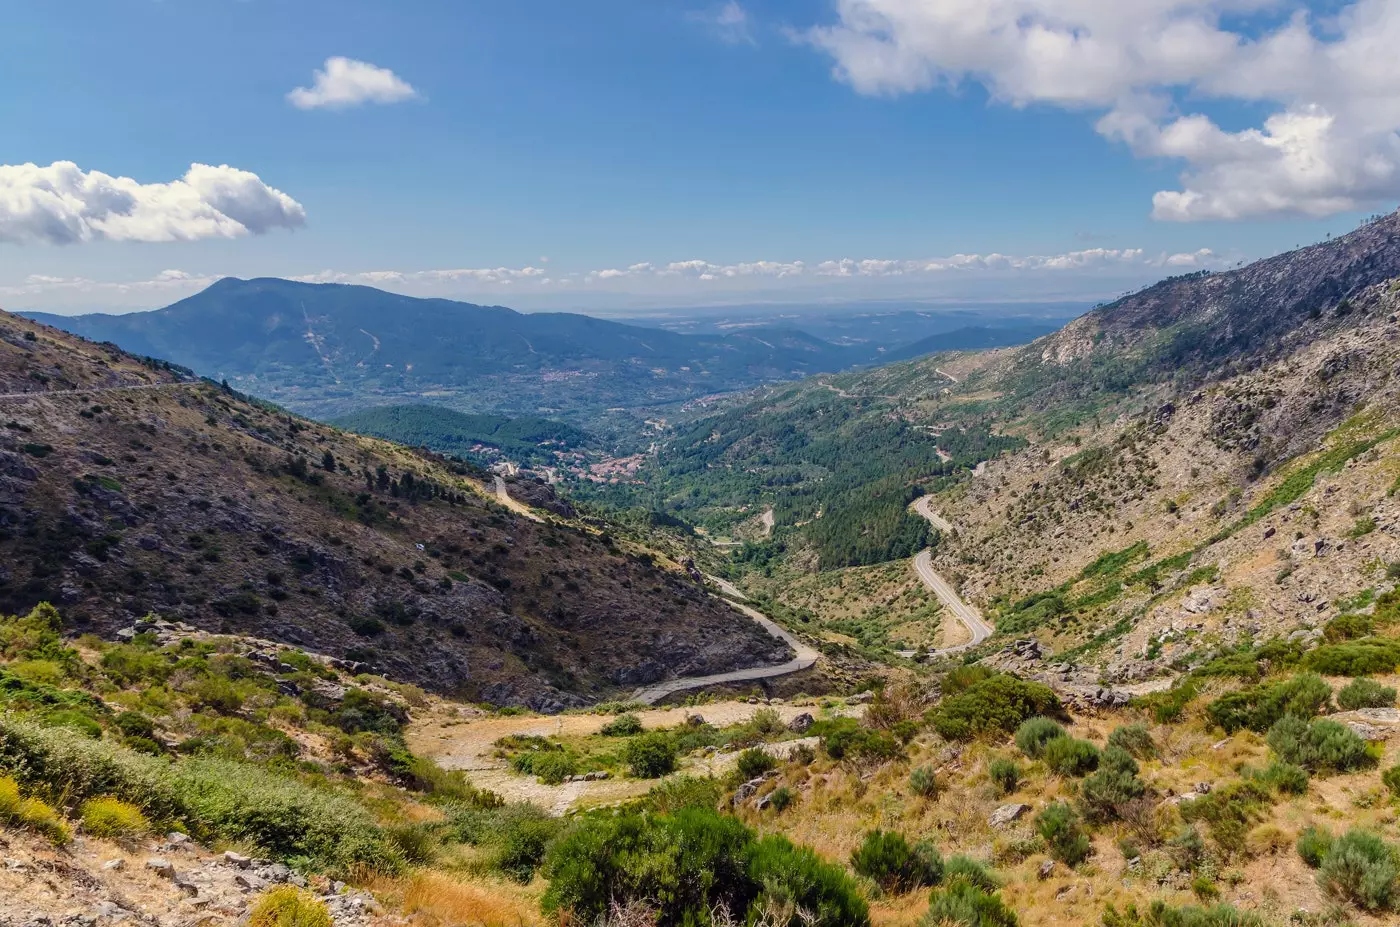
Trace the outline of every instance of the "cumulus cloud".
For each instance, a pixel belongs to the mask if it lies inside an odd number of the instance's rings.
[[[0,242],[69,244],[99,240],[154,242],[186,241],[210,238],[235,238],[282,228],[296,228],[305,224],[306,212],[296,200],[263,182],[256,174],[230,167],[193,164],[181,180],[144,184],[128,177],[116,177],[97,171],[84,171],[72,162],[62,161],[43,167],[34,164],[0,165]]]
[[[320,108],[341,109],[369,103],[389,104],[418,97],[418,91],[390,70],[365,62],[337,56],[327,59],[322,69],[315,71],[312,87],[298,87],[287,94],[288,101],[297,108],[307,110]]]
[[[145,279],[116,282],[101,282],[81,277],[63,277],[52,275],[30,274],[18,285],[0,286],[0,296],[12,297],[26,297],[60,295],[108,299],[134,296],[140,298],[145,294],[153,294],[158,299],[177,299],[206,288],[218,280],[219,276],[190,273],[170,268]]]
[[[836,0],[837,21],[802,32],[800,38],[832,57],[835,75],[861,93],[888,95],[982,84],[995,101],[1014,106],[1040,104],[1100,113],[1098,132],[1144,156],[1177,159],[1185,163],[1180,189],[1156,193],[1152,215],[1166,221],[1230,220],[1282,215],[1322,216],[1377,206],[1400,196],[1400,55],[1400,4],[1390,0],[1345,0],[1337,14],[1320,18],[1292,0]],[[1271,111],[1258,127],[1228,132],[1204,114],[1182,111],[1187,104],[1210,99],[1262,106]]]

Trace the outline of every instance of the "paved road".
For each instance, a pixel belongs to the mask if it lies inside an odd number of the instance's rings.
[[[958,645],[933,651],[930,655],[935,657],[954,654],[965,651],[980,644],[992,636],[995,630],[982,616],[978,610],[964,602],[953,587],[932,568],[932,550],[925,550],[915,557],[914,567],[921,580],[970,632],[972,636],[968,642]],[[928,520],[941,532],[948,533],[953,532],[953,526],[945,519],[931,509],[932,498],[922,496],[913,507],[917,513]]]
[[[0,394],[0,400],[15,399],[31,399],[57,396],[82,395],[111,392],[143,390],[196,385],[204,381],[180,381],[176,382],[166,382],[105,387],[8,393]]]
[[[731,603],[737,609],[762,626],[770,635],[787,643],[795,653],[794,659],[782,664],[764,667],[757,667],[724,673],[695,677],[685,677],[642,688],[632,694],[631,700],[651,704],[676,692],[719,684],[757,680],[776,677],[808,669],[814,665],[819,655],[818,651],[800,641],[774,622],[756,610],[746,605]]]

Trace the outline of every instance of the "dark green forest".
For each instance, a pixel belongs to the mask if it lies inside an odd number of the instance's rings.
[[[760,564],[778,555],[793,541],[804,542],[815,549],[821,569],[871,564],[909,556],[931,543],[929,523],[907,511],[908,505],[928,488],[959,476],[981,461],[1022,445],[1019,439],[994,435],[982,424],[947,429],[937,436],[908,422],[877,401],[844,398],[810,385],[787,390],[760,404],[743,406],[698,422],[676,435],[661,449],[644,486],[593,490],[595,497],[671,512],[716,534],[728,534],[735,525],[771,505],[778,527],[770,541],[748,547],[739,556]]]
[[[415,447],[422,446],[444,454],[469,457],[474,446],[484,444],[498,448],[520,462],[553,460],[550,450],[539,445],[549,441],[570,449],[586,448],[593,440],[588,433],[566,424],[538,417],[509,417],[485,414],[468,414],[437,406],[421,405],[394,405],[371,408],[335,419],[330,423],[344,430],[380,438]]]

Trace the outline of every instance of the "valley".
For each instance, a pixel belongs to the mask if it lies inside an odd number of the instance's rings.
[[[319,425],[219,381],[12,316],[0,317],[0,494],[5,560],[0,645],[0,804],[10,892],[24,892],[65,853],[72,870],[35,898],[47,917],[202,910],[213,924],[239,920],[285,883],[339,926],[553,924],[563,892],[602,925],[625,927],[623,915],[586,895],[597,879],[647,908],[644,924],[720,909],[673,899],[698,834],[726,835],[712,865],[731,868],[742,891],[712,884],[703,904],[736,904],[777,927],[1043,927],[1097,923],[1110,927],[1379,927],[1399,909],[1400,654],[1400,215],[1235,272],[1177,278],[1103,306],[1026,346],[943,352],[878,367],[759,385],[651,423],[649,445],[614,483],[588,478],[617,459],[606,437],[556,419],[399,405]],[[671,862],[642,878],[637,845]],[[131,856],[142,878],[107,863]]]

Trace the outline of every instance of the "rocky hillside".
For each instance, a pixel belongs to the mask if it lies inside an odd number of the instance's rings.
[[[660,569],[640,548],[620,546],[606,534],[503,509],[480,473],[458,463],[322,426],[152,363],[5,313],[0,321],[0,611],[23,612],[41,600],[58,604],[72,627],[112,637],[150,612],[204,629],[250,635],[306,647],[435,689],[498,703],[553,708],[609,697],[672,674],[703,674],[787,659],[785,648],[676,570]]]

